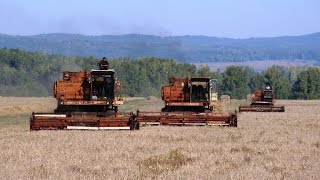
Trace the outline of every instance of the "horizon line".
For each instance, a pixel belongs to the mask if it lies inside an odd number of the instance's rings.
[[[295,37],[311,35],[318,34],[320,33],[320,31],[318,31],[316,32],[311,33],[296,35],[290,35],[270,36],[261,36],[241,38],[231,37],[216,36],[202,35],[192,35],[188,34],[182,35],[158,35],[152,34],[134,33],[114,34],[99,34],[95,35],[87,34],[76,33],[64,32],[58,32],[46,33],[42,33],[26,35],[11,34],[1,33],[0,31],[0,35],[11,36],[30,37],[34,36],[49,35],[70,35],[89,36],[93,37],[108,36],[125,36],[132,35],[151,36],[164,38],[173,37],[185,37],[189,36],[198,37],[219,38],[224,39],[246,39],[265,38],[270,38],[289,37]]]

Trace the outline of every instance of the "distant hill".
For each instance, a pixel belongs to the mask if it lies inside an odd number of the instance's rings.
[[[0,34],[0,48],[16,48],[31,51],[42,51],[52,54],[58,54],[72,56],[89,56],[100,57],[104,56],[112,58],[125,57],[135,58],[140,57],[153,56],[165,58],[172,58],[191,63],[215,62],[228,61],[261,60],[304,59],[320,61],[320,33],[298,36],[287,36],[268,38],[255,38],[241,39],[223,38],[203,36],[175,36],[163,37],[148,35],[131,34],[125,35],[113,35],[89,36],[74,34],[59,34],[45,34],[29,36],[15,36]]]

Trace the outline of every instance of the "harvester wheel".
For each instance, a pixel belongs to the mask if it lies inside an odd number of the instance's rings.
[[[130,130],[134,130],[134,120],[132,116],[130,116],[129,121]]]
[[[130,130],[138,130],[139,128],[139,124],[138,117],[132,113],[130,113],[129,123],[130,127]]]
[[[237,127],[237,116],[236,115],[232,115],[232,120],[231,118],[230,126],[235,127]]]
[[[140,125],[138,121],[136,119],[134,122],[134,128],[135,130],[139,130],[140,129]]]

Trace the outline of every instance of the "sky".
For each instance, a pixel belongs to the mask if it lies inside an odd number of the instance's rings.
[[[237,38],[291,36],[308,34],[316,32],[320,32],[320,0],[0,0],[0,33],[12,35],[29,35],[53,33],[72,33],[88,35],[117,35],[133,33],[163,36],[200,35],[211,36]]]

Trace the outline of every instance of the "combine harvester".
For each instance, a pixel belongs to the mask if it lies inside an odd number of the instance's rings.
[[[114,70],[108,68],[108,61],[104,58],[98,63],[99,69],[97,70],[92,70],[89,72],[63,72],[63,80],[54,82],[54,96],[58,102],[57,108],[54,111],[54,113],[33,113],[30,119],[30,129],[33,130],[70,129],[104,130],[105,129],[139,129],[139,124],[136,117],[133,113],[120,115],[117,110],[119,105],[123,104],[123,99],[121,93],[121,83],[115,79],[115,74]]]
[[[147,112],[137,111],[137,116],[139,121],[141,125],[211,125],[224,125],[237,127],[237,115],[224,112],[215,112],[213,107],[217,104],[218,100],[217,85],[217,81],[214,79],[210,80],[209,78],[173,78],[175,77],[169,79],[169,85],[162,88],[162,99],[165,103],[165,107],[159,112]]]
[[[274,96],[272,88],[269,86],[267,86],[265,90],[256,90],[253,97],[251,99],[251,104],[249,105],[243,105],[239,106],[239,112],[285,112],[285,109],[283,105],[275,105],[274,102]]]

